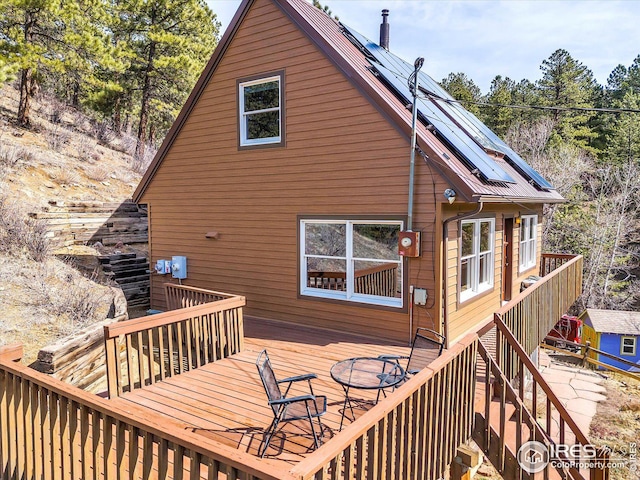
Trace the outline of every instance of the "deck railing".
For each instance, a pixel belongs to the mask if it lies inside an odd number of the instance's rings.
[[[298,464],[293,466],[276,465],[268,459],[261,459],[186,430],[180,422],[135,405],[128,405],[125,411],[114,407],[113,403],[68,385],[13,361],[19,354],[15,348],[9,352],[0,350],[0,479],[117,478],[146,479],[182,478],[291,480],[326,479],[357,479],[439,478],[455,456],[457,447],[471,436],[478,336],[473,333],[445,352],[428,368],[417,374],[401,387]]]
[[[164,283],[167,310],[176,310],[181,308],[185,308],[221,300],[234,297],[234,295],[188,286],[169,283]]]
[[[602,450],[597,451],[597,458],[587,456],[593,453],[587,436],[580,428],[557,396],[550,387],[529,356],[506,326],[498,321],[496,325],[499,333],[515,355],[517,360],[515,383],[505,375],[481,344],[480,353],[485,365],[485,405],[483,431],[484,451],[497,451],[496,465],[500,472],[504,469],[508,438],[505,434],[507,421],[507,402],[514,407],[515,425],[516,431],[512,454],[518,452],[524,441],[535,440],[548,446],[557,444],[590,446],[582,451],[586,456],[576,458],[562,457],[563,461],[567,462],[566,467],[557,469],[562,478],[580,479],[587,478],[593,480],[605,478],[607,471],[604,466],[608,460],[608,451]],[[571,464],[571,460],[594,466],[580,470]],[[491,408],[494,393],[499,403],[499,410]],[[497,448],[492,449],[490,443],[497,442]],[[566,452],[556,448],[557,453],[561,455]],[[585,478],[582,473],[588,474]]]
[[[441,478],[445,470],[455,457],[457,448],[469,439],[472,431],[475,388],[475,369],[478,344],[478,335],[471,334],[445,352],[427,368],[419,372],[391,395],[380,402],[356,421],[294,467],[291,471],[296,479],[337,480],[366,479],[388,480],[417,478],[432,479]]]
[[[580,296],[582,289],[582,269],[583,261],[582,256],[574,256],[570,259],[565,255],[551,255],[543,254],[543,264],[548,268],[557,258],[559,266],[526,289],[497,311],[494,316],[495,323],[504,323],[527,353],[531,355],[561,317]],[[517,355],[501,335],[498,329],[496,352],[498,364],[510,380],[516,377],[518,365]]]
[[[543,277],[547,275],[556,270],[569,261],[577,256],[573,254],[541,254],[540,276]]]
[[[113,403],[15,362],[18,350],[0,347],[0,480],[114,479],[202,479],[220,480],[241,479],[288,480],[292,478],[267,459],[261,459],[187,430],[182,423],[135,405],[128,405],[126,410],[114,409]]]
[[[356,293],[392,297],[397,296],[398,284],[398,265],[394,263],[387,263],[364,269],[358,270],[354,273],[354,288]],[[307,286],[315,288],[342,291],[346,290],[346,272],[316,271],[308,271]]]
[[[170,377],[242,351],[244,341],[243,316],[244,297],[221,294],[228,297],[224,299],[105,326],[104,333],[109,397],[113,398],[133,389],[152,384]]]

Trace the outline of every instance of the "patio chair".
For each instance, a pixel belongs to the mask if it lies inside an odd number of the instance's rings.
[[[411,351],[409,356],[404,356],[387,354],[379,355],[379,358],[396,361],[399,365],[400,360],[406,359],[407,363],[405,368],[406,376],[414,375],[427,366],[438,357],[440,356],[443,350],[446,338],[433,330],[426,328],[418,328],[416,331]]]
[[[258,450],[258,454],[263,458],[280,422],[288,422],[297,420],[308,419],[314,439],[315,448],[319,448],[320,442],[313,423],[313,418],[317,418],[320,431],[320,437],[323,437],[323,427],[319,417],[325,414],[327,405],[327,396],[315,395],[312,387],[311,380],[317,378],[317,374],[306,374],[277,380],[272,368],[266,349],[259,354],[256,363],[257,368],[268,398],[268,402],[273,411],[274,419],[266,432],[262,443]],[[310,394],[288,397],[287,396],[292,385],[301,381],[308,381]],[[284,394],[282,393],[280,385],[287,384]]]

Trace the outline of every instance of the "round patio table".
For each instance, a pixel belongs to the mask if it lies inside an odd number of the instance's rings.
[[[340,361],[333,365],[330,372],[332,378],[343,387],[345,394],[345,398],[340,426],[341,431],[348,406],[351,411],[353,421],[355,420],[355,416],[349,393],[350,388],[369,390],[377,390],[378,394],[376,398],[376,404],[381,392],[386,388],[394,387],[404,380],[405,376],[405,371],[398,363],[393,360],[371,357],[357,357]]]

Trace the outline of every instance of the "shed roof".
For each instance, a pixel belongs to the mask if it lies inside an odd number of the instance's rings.
[[[585,321],[591,324],[595,331],[601,333],[610,333],[624,335],[640,336],[640,312],[612,310],[592,309],[586,309]]]
[[[451,184],[461,199],[471,202],[557,203],[565,200],[549,184],[527,165],[483,124],[459,105],[451,106],[450,99],[429,76],[422,74],[421,90],[428,95],[420,101],[421,121],[417,126],[417,144],[428,162]],[[401,85],[405,79],[401,68],[393,71],[401,74],[391,82],[381,74],[385,69],[380,56],[372,55],[371,51],[380,54],[380,47],[338,22],[306,0],[270,0],[333,62],[370,102],[388,118],[392,127],[397,129],[409,138],[412,122],[411,110],[403,96],[392,84]],[[206,87],[239,26],[255,0],[244,0],[183,108],[134,194],[134,200],[139,201],[198,99]],[[463,142],[474,155],[466,155],[455,145],[459,140],[452,138],[451,129],[455,131],[454,136],[464,136]],[[386,60],[404,68],[409,64],[390,53]],[[496,177],[488,178],[483,172],[497,172],[505,181],[495,181]],[[461,110],[465,120],[470,120],[471,125],[461,125]],[[485,144],[488,139],[493,147],[488,150]],[[438,125],[447,127],[439,130]]]

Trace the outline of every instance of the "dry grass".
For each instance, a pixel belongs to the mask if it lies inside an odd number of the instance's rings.
[[[6,193],[1,193],[0,198],[0,252],[16,257],[27,257],[38,262],[46,259],[50,250],[46,223],[36,219],[31,218],[26,214],[18,201],[9,197]]]
[[[133,167],[134,160],[128,151],[135,149],[135,140],[128,135],[114,136],[106,124],[96,127],[96,123],[77,110],[60,104],[54,99],[39,96],[34,100],[32,121],[35,127],[30,130],[19,129],[13,122],[17,109],[19,94],[11,85],[0,86],[0,111],[10,112],[0,119],[0,157],[4,151],[9,151],[11,166],[6,166],[0,158],[0,179],[4,179],[8,191],[34,211],[47,207],[49,200],[76,201],[102,201],[113,202],[130,198],[141,177],[140,166]],[[118,173],[115,178],[104,184],[98,171],[94,174],[89,169],[86,174],[77,167],[85,168],[90,165]],[[98,145],[96,135],[111,142]],[[66,173],[75,170],[75,174]]]
[[[40,349],[84,325],[104,318],[111,301],[111,290],[89,274],[84,276],[79,273],[80,268],[53,256],[48,248],[46,227],[29,216],[29,212],[39,212],[49,207],[49,201],[68,202],[88,200],[93,201],[119,202],[130,197],[142,176],[131,167],[131,157],[106,145],[97,145],[93,123],[78,111],[42,97],[35,99],[32,112],[33,130],[23,130],[14,124],[20,94],[10,85],[0,86],[0,112],[9,112],[0,117],[0,312],[0,344],[20,343],[24,344],[26,364],[34,361]],[[94,260],[100,252],[85,247],[89,252],[82,252],[81,257]]]
[[[590,439],[595,445],[609,447],[612,452],[612,460],[624,460],[628,462],[635,462],[636,471],[629,465],[622,468],[616,468],[611,471],[611,480],[625,480],[640,479],[640,459],[633,460],[629,458],[631,446],[635,443],[637,450],[640,437],[640,382],[621,375],[610,373],[604,385],[607,390],[607,401],[599,404],[597,412],[591,423]]]
[[[85,170],[86,176],[91,179],[97,182],[103,182],[109,178],[110,170],[105,166],[100,166],[98,165],[91,168]]]
[[[59,185],[63,186],[69,186],[78,185],[80,182],[80,176],[76,170],[72,168],[58,168],[50,173],[50,176],[53,181]]]
[[[41,348],[59,339],[76,331],[83,326],[104,319],[111,302],[111,292],[108,287],[96,283],[80,275],[76,269],[55,257],[51,257],[44,262],[25,260],[18,262],[12,257],[0,255],[0,303],[3,315],[0,325],[0,344],[23,343],[25,352],[24,361],[29,364],[35,360],[38,352]]]

